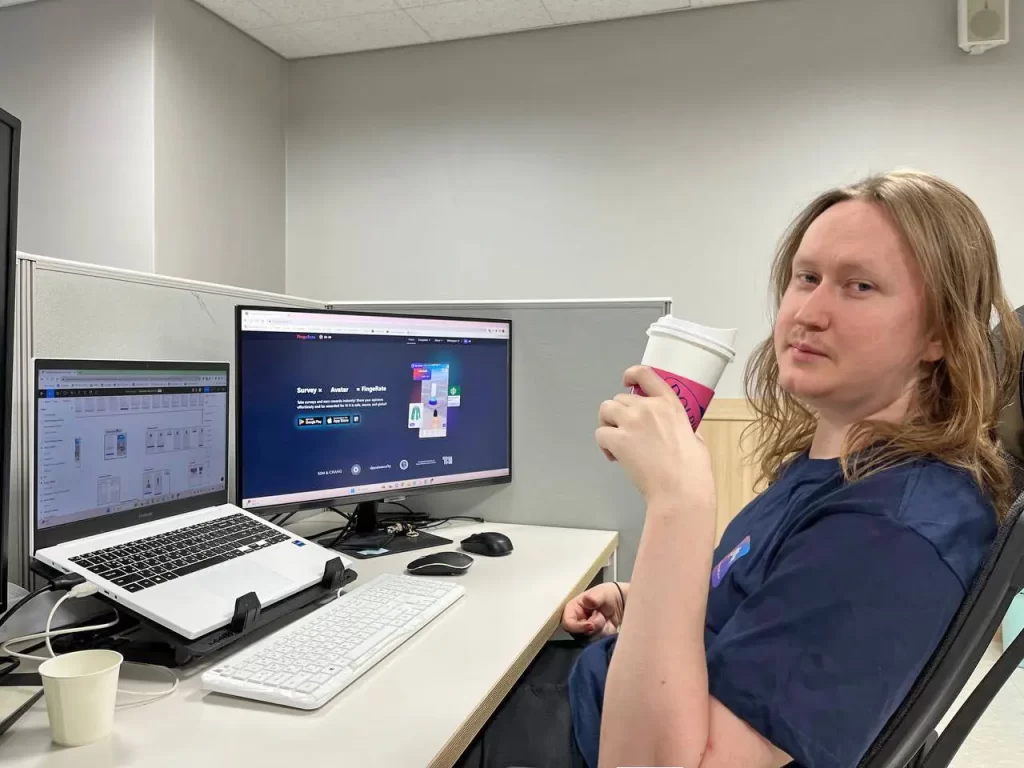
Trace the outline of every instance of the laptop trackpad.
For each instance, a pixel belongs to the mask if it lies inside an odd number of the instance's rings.
[[[240,566],[245,558],[233,562],[227,567],[222,567],[202,586],[207,590],[225,598],[233,600],[254,590],[263,605],[269,600],[274,600],[291,591],[292,582],[272,570],[254,563],[244,563],[244,567],[236,567],[237,562]]]

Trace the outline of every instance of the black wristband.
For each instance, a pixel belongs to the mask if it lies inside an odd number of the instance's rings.
[[[624,593],[620,585],[616,582],[612,582],[618,591],[620,596],[620,606],[621,604],[620,612],[624,615],[625,606],[625,602]]]

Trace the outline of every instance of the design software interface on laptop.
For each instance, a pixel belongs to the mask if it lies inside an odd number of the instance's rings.
[[[167,370],[57,369],[38,372],[37,527],[43,529],[223,490],[227,482],[225,461],[227,434],[228,383],[226,372],[178,369],[168,366]]]

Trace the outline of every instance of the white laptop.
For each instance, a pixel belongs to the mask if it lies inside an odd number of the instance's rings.
[[[252,590],[264,607],[320,582],[327,563],[339,554],[291,534],[227,502],[228,478],[229,363],[143,362],[39,359],[35,361],[35,460],[32,551],[38,560],[62,572],[78,572],[111,599],[191,640],[230,623],[237,598]]]

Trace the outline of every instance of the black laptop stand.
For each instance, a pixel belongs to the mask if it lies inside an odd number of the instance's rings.
[[[181,667],[196,661],[211,653],[224,649],[243,637],[272,624],[285,625],[284,619],[310,606],[329,602],[336,597],[338,590],[355,580],[358,573],[345,568],[340,558],[336,557],[326,563],[322,582],[269,606],[261,606],[255,592],[244,593],[236,600],[233,619],[228,625],[195,639],[188,639],[157,623],[138,614],[98,591],[95,596],[106,604],[116,608],[121,620],[117,625],[100,633],[90,633],[86,636],[74,634],[54,638],[52,644],[59,654],[87,648],[104,648],[120,652],[126,660],[170,667]],[[33,558],[30,569],[44,578],[54,578],[61,573]]]

